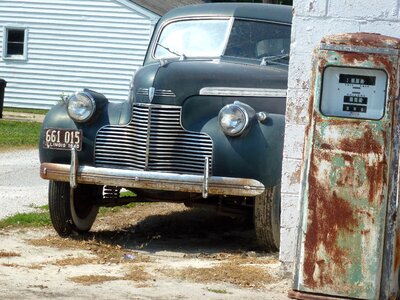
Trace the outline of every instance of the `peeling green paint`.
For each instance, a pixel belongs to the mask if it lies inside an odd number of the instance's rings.
[[[330,179],[330,185],[333,187],[335,187],[339,177],[341,168],[345,166],[345,162],[342,156],[336,155],[338,156],[334,156],[331,163],[332,163],[332,170],[329,175]]]
[[[352,53],[353,42],[370,43],[376,48],[380,37],[366,34],[332,36],[323,42],[328,46],[320,48],[313,60],[317,59],[313,77],[312,111],[310,117],[310,131],[306,137],[307,163],[304,173],[305,186],[302,196],[305,209],[302,222],[304,226],[300,232],[304,249],[299,260],[303,264],[299,269],[302,273],[297,283],[305,292],[363,299],[378,299],[380,294],[380,280],[384,254],[385,232],[388,195],[389,175],[391,171],[389,162],[392,158],[392,118],[395,114],[394,107],[395,96],[390,94],[398,93],[398,55],[377,55],[376,52],[362,53],[368,45],[364,44]],[[368,87],[349,86],[347,82],[338,82],[337,92],[345,98],[338,99],[334,86],[321,105],[323,73],[331,66],[340,66],[340,77],[344,74],[364,74],[362,68],[373,70],[381,80],[381,91],[373,91],[387,96],[378,98],[368,93]],[[367,96],[369,113],[371,99],[377,99],[384,104],[382,116],[378,114],[362,114],[367,111],[347,110],[361,104],[348,100],[349,95],[358,99],[358,91],[365,88]],[[321,111],[324,103],[333,104],[338,113],[328,111],[325,116]],[[359,69],[353,73],[345,73],[352,67]],[[324,81],[324,88],[330,89],[329,82]],[[327,77],[334,82],[339,76]],[[323,50],[332,49],[337,46],[340,51]],[[400,39],[396,45],[400,45]]]
[[[359,179],[361,182],[365,182],[367,180],[365,164],[365,160],[360,156],[356,156],[353,161],[353,165],[359,177]]]

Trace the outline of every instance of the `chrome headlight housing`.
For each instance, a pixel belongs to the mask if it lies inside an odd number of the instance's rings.
[[[219,124],[222,130],[226,135],[231,136],[236,136],[241,135],[248,127],[251,119],[255,114],[255,110],[248,105],[240,102],[236,100],[233,104],[229,104],[223,107],[220,111],[218,117]]]
[[[85,91],[80,91],[73,94],[68,98],[67,103],[67,111],[69,116],[75,121],[80,123],[87,122],[93,115],[96,109],[96,104],[94,99],[91,94]]]

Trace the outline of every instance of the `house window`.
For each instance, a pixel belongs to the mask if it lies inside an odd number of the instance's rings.
[[[27,29],[19,27],[4,27],[3,53],[3,58],[8,59],[27,59],[27,49],[26,45],[27,41]]]

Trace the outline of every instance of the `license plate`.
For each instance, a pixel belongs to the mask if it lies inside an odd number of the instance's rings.
[[[65,150],[69,150],[75,147],[77,151],[81,151],[82,147],[82,143],[83,135],[82,130],[59,129],[55,128],[45,128],[45,134],[43,146],[45,148],[52,149]]]

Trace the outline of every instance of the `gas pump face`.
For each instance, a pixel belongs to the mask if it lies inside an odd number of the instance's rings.
[[[329,66],[325,68],[323,76],[322,93],[320,104],[321,113],[328,116],[363,119],[379,120],[383,117],[386,103],[387,83],[388,79],[387,74],[383,70],[359,68]]]

